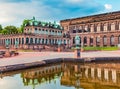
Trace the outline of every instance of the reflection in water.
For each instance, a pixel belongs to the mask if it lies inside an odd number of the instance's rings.
[[[21,75],[22,81],[24,85],[24,89],[32,89],[30,88],[26,88],[26,86],[32,86],[33,88],[34,89],[41,89],[41,86],[46,86],[46,83],[50,84],[50,86],[53,86],[53,81],[55,86],[59,86],[55,89],[120,89],[120,64],[118,63],[114,64],[116,63],[98,64],[75,64],[67,63],[63,63],[61,64],[51,65],[49,66],[32,69],[21,71]],[[11,73],[7,73],[2,75],[2,76],[15,75]],[[44,89],[54,89],[52,88],[48,87]],[[12,72],[15,73],[16,75],[16,72]]]

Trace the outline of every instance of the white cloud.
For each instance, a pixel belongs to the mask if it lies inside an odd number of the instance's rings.
[[[88,14],[97,12],[103,10],[104,6],[99,5],[101,4],[96,4],[96,2],[92,2],[92,0],[54,0],[48,1],[50,0],[25,0],[27,2],[24,2],[24,0],[20,0],[17,2],[18,0],[3,0],[1,1],[0,2],[0,24],[4,25],[2,26],[10,25],[14,25],[19,26],[21,25],[23,20],[26,19],[30,19],[34,16],[38,19],[36,20],[49,21],[57,21],[63,19],[65,19],[73,17],[77,17],[83,15],[81,16]],[[15,1],[14,3],[13,1]],[[5,2],[2,2],[3,1]]]
[[[5,3],[7,2],[0,3],[0,24],[4,25],[2,26],[9,25],[15,25],[20,26],[23,20],[26,19],[31,19],[32,17],[33,16],[34,16],[42,20],[45,20],[49,18],[50,13],[51,13],[49,9],[51,9],[50,7],[46,6],[39,2],[39,3],[35,1],[31,1],[33,2],[29,2],[13,3]]]
[[[112,5],[110,4],[106,4],[104,5],[106,10],[111,10],[112,9]]]

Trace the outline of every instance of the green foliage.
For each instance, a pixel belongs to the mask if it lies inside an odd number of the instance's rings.
[[[3,30],[2,25],[0,25],[0,31]]]
[[[7,34],[16,33],[18,33],[18,31],[16,27],[14,26],[7,26],[4,28],[4,32],[7,32]]]
[[[0,32],[3,34],[8,34],[8,30],[4,29]]]

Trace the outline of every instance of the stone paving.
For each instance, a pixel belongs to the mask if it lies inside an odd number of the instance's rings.
[[[51,59],[60,58],[74,58],[74,52],[19,52],[21,53],[17,56],[15,56],[8,58],[0,58],[0,66],[5,66],[17,64],[29,63],[34,62],[45,60],[47,59],[47,60]],[[120,50],[118,51],[100,51],[86,52],[81,52],[81,57],[84,58],[88,57],[92,58],[97,57],[120,57]]]

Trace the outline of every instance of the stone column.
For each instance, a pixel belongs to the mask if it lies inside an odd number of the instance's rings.
[[[116,47],[118,44],[118,36],[114,36],[114,43]]]
[[[110,46],[110,38],[111,37],[107,36],[107,46]]]
[[[93,41],[93,46],[96,47],[96,36],[94,36]]]
[[[100,46],[103,47],[103,37],[101,35],[100,40]]]
[[[33,37],[33,44],[35,44],[35,37]]]
[[[84,46],[84,37],[81,37],[81,47]]]
[[[1,38],[0,40],[0,46],[1,44]]]
[[[90,37],[87,37],[87,46],[90,46]]]

